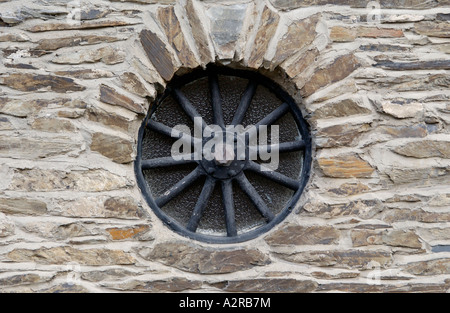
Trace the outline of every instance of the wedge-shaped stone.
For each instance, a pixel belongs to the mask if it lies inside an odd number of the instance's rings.
[[[149,30],[143,30],[140,34],[140,40],[146,54],[149,59],[163,79],[167,81],[171,80],[176,70],[174,65],[175,63],[170,52],[166,48],[164,43],[156,34]]]
[[[169,43],[175,51],[183,67],[190,68],[195,68],[199,66],[195,56],[188,45],[188,44],[182,31],[181,25],[175,13],[175,9],[173,6],[158,9],[158,17],[164,31],[168,39]]]
[[[267,5],[262,12],[261,20],[258,31],[255,38],[254,44],[249,58],[247,63],[249,67],[255,68],[259,68],[263,64],[264,58],[271,40],[275,34],[279,23],[280,17],[277,12],[272,11]]]
[[[100,87],[100,101],[109,104],[122,107],[136,113],[141,114],[145,114],[145,109],[140,104],[136,103],[128,97],[119,93],[113,88],[103,84]]]
[[[133,142],[116,136],[106,134],[104,133],[98,132],[93,134],[91,148],[92,151],[95,151],[111,159],[115,162],[123,164],[133,161]]]

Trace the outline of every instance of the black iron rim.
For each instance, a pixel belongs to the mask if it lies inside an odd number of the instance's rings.
[[[286,218],[295,207],[301,196],[309,179],[312,159],[312,145],[308,126],[297,104],[289,94],[271,80],[254,71],[240,70],[210,65],[206,70],[198,70],[184,76],[174,78],[165,91],[154,103],[139,132],[137,155],[135,163],[135,170],[139,187],[148,204],[155,214],[170,228],[181,235],[192,239],[208,243],[229,244],[247,241],[255,238],[267,232]],[[217,79],[218,75],[233,76],[247,79],[249,83],[233,118],[234,126],[242,121],[258,85],[264,86],[277,96],[283,104],[259,122],[263,125],[270,125],[286,114],[291,114],[301,135],[301,141],[279,143],[280,152],[302,151],[303,155],[301,174],[297,181],[276,172],[262,172],[255,161],[246,160],[244,166],[236,171],[236,175],[221,175],[210,172],[203,161],[175,161],[170,157],[147,160],[142,159],[143,138],[146,131],[152,131],[171,137],[171,128],[162,124],[149,121],[160,103],[169,95],[174,96],[184,111],[191,119],[199,115],[180,90],[181,86],[208,76],[215,124],[224,125],[220,104],[220,92]],[[143,171],[150,168],[174,166],[197,162],[197,168],[171,188],[164,196],[154,199],[144,176]],[[246,177],[245,171],[251,171],[294,191],[294,194],[285,207],[276,215],[269,210],[261,197]],[[232,184],[235,180],[261,214],[266,219],[266,224],[250,231],[238,233],[236,226]],[[200,177],[205,178],[205,183],[196,204],[189,222],[184,226],[162,210],[165,205],[174,199]],[[197,232],[197,228],[205,210],[209,198],[216,185],[220,185],[225,216],[226,236],[215,236]]]

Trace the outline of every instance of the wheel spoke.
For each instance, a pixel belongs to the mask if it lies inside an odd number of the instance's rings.
[[[165,136],[172,138],[182,139],[183,140],[187,143],[191,144],[193,146],[197,144],[201,144],[201,139],[192,137],[191,135],[184,133],[154,120],[150,120],[147,125],[147,128]]]
[[[188,154],[190,155],[181,156],[179,156],[183,158],[180,160],[176,160],[172,157],[165,157],[148,160],[143,160],[142,163],[142,168],[143,170],[147,170],[157,168],[169,167],[173,166],[190,164],[197,163],[194,159],[194,154]]]
[[[219,84],[217,75],[211,73],[209,76],[209,83],[212,101],[213,112],[214,118],[214,124],[219,126],[223,128],[224,130],[225,126],[225,125],[222,108],[222,100],[221,98]]]
[[[161,208],[163,207],[172,200],[179,195],[186,189],[192,185],[199,177],[203,175],[203,173],[200,167],[200,166],[193,171],[188,175],[181,180],[175,185],[166,192],[165,191],[164,195],[159,198],[155,200],[156,204]]]
[[[256,173],[272,181],[290,189],[295,191],[299,189],[300,185],[301,184],[297,181],[286,176],[282,174],[271,170],[267,168],[264,168],[264,166],[252,161],[250,161],[247,166],[246,169]]]
[[[268,222],[272,221],[275,217],[274,215],[267,206],[264,201],[253,186],[248,180],[246,176],[243,173],[237,177],[237,181],[242,189],[248,196],[252,202],[256,207],[261,214],[266,220]]]
[[[250,81],[250,82],[243,96],[242,96],[240,104],[237,109],[234,117],[232,123],[232,125],[237,125],[241,124],[250,105],[257,88],[258,84],[254,81]]]
[[[216,182],[214,178],[208,177],[205,183],[202,191],[198,199],[192,215],[187,225],[187,229],[193,232],[197,230],[198,226],[203,215],[209,199],[210,198],[215,187]]]
[[[203,120],[203,119],[189,100],[181,90],[177,88],[173,88],[172,93],[174,97],[180,105],[185,112],[194,123],[196,126],[203,130],[206,126],[206,125]]]
[[[223,203],[225,211],[226,220],[227,236],[229,237],[233,237],[237,236],[237,232],[235,216],[235,211],[233,193],[232,184],[232,180],[226,180],[222,182],[222,193]]]
[[[271,125],[288,112],[289,108],[289,104],[287,103],[283,103],[282,105],[273,111],[264,118],[258,123],[255,125],[258,130],[260,125],[265,125],[269,126]]]
[[[253,153],[257,152],[259,156],[260,155],[262,150],[263,151],[269,153],[270,153],[275,150],[276,151],[277,150],[281,153],[285,153],[299,151],[303,150],[305,148],[305,144],[303,140],[298,140],[300,141],[288,142],[279,144],[265,145],[255,146],[251,146],[250,145],[249,150]]]

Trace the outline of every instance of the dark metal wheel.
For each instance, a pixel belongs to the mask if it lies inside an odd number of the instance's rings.
[[[173,230],[190,238],[210,243],[232,243],[250,240],[269,230],[284,219],[292,210],[299,199],[309,178],[311,163],[311,139],[307,125],[297,105],[290,95],[269,79],[255,72],[211,66],[206,70],[199,70],[187,75],[175,78],[153,105],[139,133],[137,158],[135,164],[135,170],[140,188],[149,205],[158,217]],[[264,145],[250,138],[249,129],[254,129],[253,135],[259,136],[263,125],[270,126],[279,124],[279,141],[271,142],[272,134],[270,128]],[[184,142],[188,148],[202,147],[202,154],[195,150],[178,158],[173,157],[173,145],[175,141]],[[278,153],[279,159],[276,170],[268,170],[269,161],[262,156],[262,151]],[[209,156],[204,152],[212,137],[220,131],[224,138],[223,144],[215,144]],[[217,125],[215,133],[208,125]],[[208,130],[211,136],[198,136],[203,134]],[[185,129],[181,132],[178,125],[185,125]],[[237,132],[236,125],[242,125],[241,131]],[[225,141],[226,136],[232,137],[232,141]],[[230,133],[231,126],[235,131]]]

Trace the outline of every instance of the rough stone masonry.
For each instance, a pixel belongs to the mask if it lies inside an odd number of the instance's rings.
[[[159,292],[201,291],[265,292],[447,292],[450,288],[450,4],[449,0],[403,0],[370,2],[366,0],[218,0],[81,0],[77,8],[70,0],[0,0],[0,287],[0,292],[109,292],[116,291]],[[310,126],[315,147],[312,176],[295,212],[274,230],[249,242],[231,245],[210,245],[188,240],[170,231],[150,210],[137,186],[133,168],[138,130],[153,99],[175,75],[212,63],[257,70],[282,84],[299,103]]]

